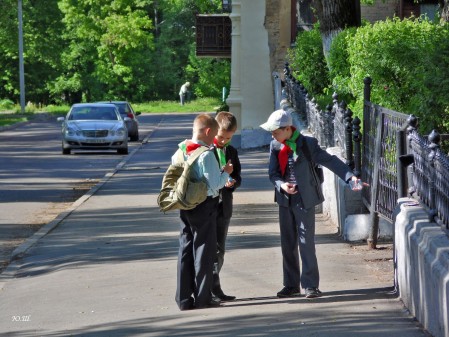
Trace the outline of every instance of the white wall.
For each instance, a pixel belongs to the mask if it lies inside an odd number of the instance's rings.
[[[259,128],[259,125],[265,122],[268,117],[274,110],[274,101],[272,81],[270,67],[270,53],[268,43],[268,32],[264,26],[265,14],[265,0],[253,0],[251,1],[242,1],[241,11],[242,15],[241,26],[241,34],[242,38],[240,66],[241,64],[241,90],[242,94],[241,135],[242,148],[247,148],[256,147],[267,144],[272,137],[267,132]]]
[[[397,215],[395,223],[395,244],[397,285],[400,297],[407,308],[428,331],[435,337],[444,337],[449,335],[449,236],[435,223],[429,222],[427,212],[413,199],[401,198],[395,211]]]

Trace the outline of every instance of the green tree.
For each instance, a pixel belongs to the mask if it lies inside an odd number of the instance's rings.
[[[322,39],[324,55],[327,57],[332,41],[343,29],[350,27],[355,27],[360,26],[361,22],[360,11],[360,0],[335,0],[331,1],[323,0],[312,0],[312,6],[315,11],[318,20],[320,24],[320,31]]]
[[[116,0],[112,1],[102,0],[93,1],[87,0],[59,0],[59,6],[64,15],[63,21],[65,25],[64,38],[69,46],[62,53],[64,72],[53,85],[53,95],[61,94],[70,101],[87,100],[111,99],[115,98],[137,100],[142,100],[150,89],[147,78],[148,66],[153,47],[152,21],[149,16],[152,0]]]
[[[221,59],[208,57],[204,58],[200,58],[196,57],[192,49],[189,60],[190,60],[189,64],[186,69],[187,78],[191,78],[194,79],[195,84],[193,89],[196,96],[201,97],[212,97],[221,98],[223,87],[227,88],[229,92],[231,76],[231,66],[230,59]]]
[[[154,6],[156,14],[154,19],[157,25],[155,23],[155,55],[150,74],[152,76],[154,85],[153,97],[164,99],[177,99],[180,86],[188,80],[193,83],[197,81],[197,74],[191,69],[197,67],[191,65],[187,67],[190,61],[197,57],[190,55],[191,51],[195,44],[195,15],[201,13],[218,13],[221,5],[221,1],[213,0],[168,0],[164,1],[155,1]]]
[[[63,49],[63,42],[60,36],[63,28],[61,21],[61,15],[56,0],[48,1],[25,1],[23,3],[23,29],[25,84],[26,99],[34,102],[45,103],[49,102],[48,88],[46,84],[51,82],[58,74],[60,66],[60,55],[55,51]],[[19,92],[19,85],[18,24],[17,1],[5,0],[0,3],[0,10],[2,14],[2,20],[0,20],[0,70],[1,76],[0,97],[6,97],[18,102]]]
[[[2,20],[0,20],[0,98],[8,98],[13,99],[18,92],[15,88],[18,88],[18,42],[17,19],[17,3],[13,0],[0,1],[0,10],[2,14]]]

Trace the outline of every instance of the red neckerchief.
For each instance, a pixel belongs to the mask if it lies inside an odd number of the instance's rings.
[[[186,154],[189,155],[198,148],[202,146],[201,144],[195,143],[190,140],[186,140]]]
[[[220,144],[218,142],[216,138],[214,138],[214,144],[216,147],[221,149],[225,147]],[[227,145],[226,143],[225,146]]]
[[[292,150],[285,142],[287,140],[285,140],[282,142],[283,146],[280,150],[278,154],[278,159],[281,171],[282,176],[284,176],[285,172],[287,167],[289,154],[293,151]],[[296,129],[292,125],[292,136]]]

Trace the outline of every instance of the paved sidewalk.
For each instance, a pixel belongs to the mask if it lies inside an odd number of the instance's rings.
[[[268,150],[241,151],[244,184],[235,195],[235,211],[228,238],[228,250],[221,277],[224,292],[237,296],[238,300],[226,303],[218,308],[179,312],[174,299],[178,241],[178,213],[161,214],[157,207],[156,200],[162,176],[177,142],[190,136],[191,116],[166,117],[157,127],[147,142],[124,163],[88,199],[81,203],[61,222],[40,239],[0,275],[0,336],[289,336],[426,336],[392,292],[392,271],[377,270],[377,261],[387,260],[392,256],[389,250],[369,251],[363,246],[345,244],[335,233],[336,229],[322,214],[317,217],[317,247],[323,296],[313,300],[298,298],[279,299],[274,296],[282,287],[282,273],[277,208],[273,201],[273,191],[267,177]]]

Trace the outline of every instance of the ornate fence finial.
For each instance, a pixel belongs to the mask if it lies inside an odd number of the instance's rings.
[[[332,96],[334,106],[336,104],[338,104],[338,95],[335,91]]]
[[[353,130],[354,152],[354,173],[357,177],[361,178],[361,160],[362,162],[361,153],[361,149],[362,135],[360,132],[360,128],[361,120],[356,116],[352,122],[353,126]],[[352,113],[350,109],[348,109],[348,114],[352,115]]]

